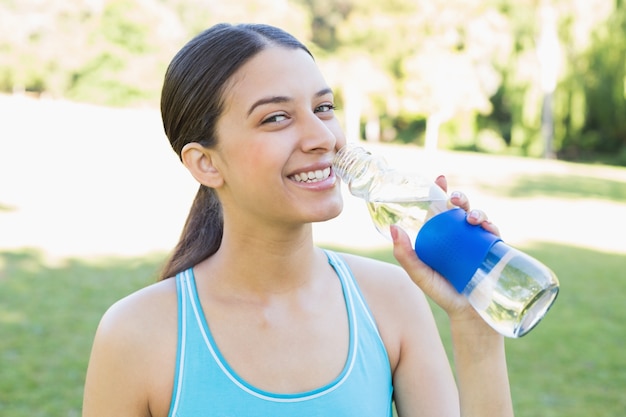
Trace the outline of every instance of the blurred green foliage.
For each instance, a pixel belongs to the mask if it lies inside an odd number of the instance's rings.
[[[542,65],[539,52],[541,35],[547,26],[542,17],[547,5],[554,14],[558,42],[551,54],[556,73],[556,87],[549,103],[553,117],[552,147],[560,159],[591,160],[626,165],[626,4],[621,0],[594,0],[573,3],[567,0],[390,0],[382,3],[375,0],[238,0],[233,2],[186,0],[6,0],[0,3],[0,92],[26,92],[114,106],[157,105],[164,69],[175,52],[192,36],[213,23],[251,21],[274,24],[290,31],[312,48],[330,83],[336,89],[340,108],[359,107],[361,125],[356,134],[379,130],[372,139],[429,145],[429,132],[435,132],[438,147],[531,156],[546,154],[545,134],[542,130],[542,109],[545,92],[541,87]],[[365,129],[375,120],[374,130]]]

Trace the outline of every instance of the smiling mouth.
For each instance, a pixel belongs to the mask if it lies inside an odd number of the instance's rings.
[[[306,172],[299,173],[292,176],[289,178],[297,182],[301,182],[310,183],[318,182],[327,179],[330,175],[331,169],[329,167],[322,170],[318,170]]]

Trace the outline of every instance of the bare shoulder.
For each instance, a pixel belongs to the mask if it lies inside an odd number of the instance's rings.
[[[117,336],[133,336],[137,338],[141,336],[147,338],[154,336],[151,332],[176,319],[177,302],[176,297],[176,285],[174,279],[168,279],[141,289],[121,299],[111,306],[104,314],[98,328],[98,334],[115,338]]]
[[[390,357],[392,368],[398,363],[403,345],[418,334],[425,338],[439,337],[430,307],[424,294],[403,269],[398,265],[355,255],[342,253],[341,255],[349,266],[359,286],[374,317]]]
[[[142,289],[120,300],[111,306],[102,317],[95,336],[85,384],[84,415],[116,415],[135,415],[139,416],[161,414],[153,412],[156,406],[160,411],[168,406],[175,366],[177,331],[177,310],[176,285],[174,279],[168,279]],[[160,405],[154,402],[153,398],[165,398]]]
[[[103,316],[97,329],[95,343],[104,344],[124,358],[124,366],[135,365],[155,365],[146,361],[156,360],[169,352],[175,353],[177,333],[177,307],[176,284],[174,279],[167,279],[141,289],[118,301],[109,308]],[[137,358],[137,362],[128,362],[133,358]]]
[[[370,302],[371,300],[376,303],[381,303],[390,308],[401,305],[405,302],[412,304],[416,302],[420,304],[425,301],[424,295],[421,291],[411,280],[406,272],[398,265],[373,259],[351,254],[341,253],[342,257],[346,260],[361,289]]]

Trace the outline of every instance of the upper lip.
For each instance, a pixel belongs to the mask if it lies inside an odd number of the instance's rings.
[[[329,162],[317,162],[319,163],[312,164],[305,167],[299,168],[295,170],[287,176],[292,177],[297,174],[312,172],[319,170],[323,171],[324,169],[331,168],[331,172],[332,170],[332,164]]]

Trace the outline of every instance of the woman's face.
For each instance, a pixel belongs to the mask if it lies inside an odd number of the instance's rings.
[[[215,151],[214,163],[225,181],[218,190],[226,215],[237,215],[241,221],[251,214],[257,219],[282,224],[291,222],[298,224],[326,220],[338,216],[342,207],[340,188],[336,177],[330,168],[332,158],[337,150],[345,144],[345,138],[334,112],[334,97],[313,59],[304,50],[271,47],[256,55],[234,74],[227,86],[224,97],[224,111],[218,121],[216,131],[218,145]]]

